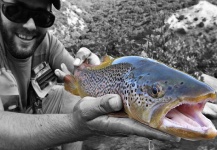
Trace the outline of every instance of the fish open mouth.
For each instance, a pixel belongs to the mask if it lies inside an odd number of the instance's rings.
[[[211,121],[201,113],[204,107],[206,102],[201,102],[199,103],[192,104],[186,103],[182,104],[172,109],[164,116],[163,121],[163,122],[160,128],[165,131],[183,138],[193,140],[198,138],[199,139],[210,139],[214,138],[217,134],[215,127]]]

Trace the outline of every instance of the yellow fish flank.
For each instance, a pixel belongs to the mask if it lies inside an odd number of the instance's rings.
[[[211,87],[189,75],[151,59],[134,56],[127,56],[116,59],[108,59],[99,66],[82,66],[75,70],[75,72],[73,76],[67,75],[64,79],[65,85],[65,89],[74,94],[82,96],[80,97],[89,96],[98,97],[107,94],[119,94],[122,98],[124,106],[124,110],[130,118],[134,119],[151,127],[182,138],[190,140],[197,140],[212,139],[216,137],[217,133],[216,129],[212,122],[201,113],[207,101],[216,101],[216,96],[215,92]]]

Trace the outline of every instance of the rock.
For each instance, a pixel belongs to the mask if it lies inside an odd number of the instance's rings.
[[[177,33],[184,34],[190,34],[195,33],[195,29],[197,31],[203,31],[206,33],[212,32],[214,31],[215,32],[217,28],[217,6],[213,4],[206,1],[200,1],[197,5],[191,6],[192,7],[182,9],[173,14],[167,19],[166,23],[169,24],[169,29],[170,29],[177,32]]]
[[[81,35],[81,33],[86,32],[87,26],[87,24],[83,18],[85,15],[87,19],[89,15],[85,10],[84,10],[78,6],[77,6],[72,2],[74,1],[67,0],[63,0],[62,2],[61,11],[58,11],[54,9],[54,13],[56,17],[56,20],[54,24],[48,31],[59,39],[63,44],[66,48],[70,47],[73,45],[78,44],[76,43],[75,43]]]
[[[215,89],[216,92],[217,90],[217,79],[211,76],[206,74],[202,74],[201,77],[202,77],[202,81],[209,85],[214,89]]]

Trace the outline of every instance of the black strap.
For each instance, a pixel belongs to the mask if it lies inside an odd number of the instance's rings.
[[[28,97],[27,106],[27,110],[30,106],[31,107],[33,112],[31,113],[36,114],[37,114],[37,110],[40,109],[42,109],[42,99],[39,97],[37,95],[35,91],[32,86],[32,84],[30,84],[28,90]]]

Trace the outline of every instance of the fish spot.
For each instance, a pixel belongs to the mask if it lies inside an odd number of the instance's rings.
[[[135,87],[135,83],[132,83],[132,87]]]
[[[143,77],[144,76],[139,76],[139,79],[142,79]]]
[[[172,87],[170,86],[169,85],[168,90],[172,90]]]
[[[185,82],[180,82],[180,85],[183,85],[184,83]]]
[[[165,81],[165,84],[169,83],[167,82],[169,81]]]

